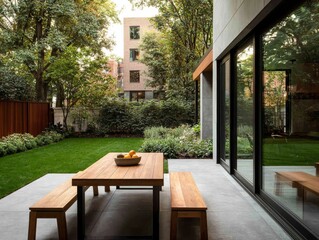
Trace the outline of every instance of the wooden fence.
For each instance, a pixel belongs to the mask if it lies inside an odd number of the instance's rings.
[[[39,134],[48,127],[52,119],[51,115],[50,104],[48,103],[27,102],[9,101],[0,101],[0,137],[7,136],[13,133],[29,133],[35,136]]]

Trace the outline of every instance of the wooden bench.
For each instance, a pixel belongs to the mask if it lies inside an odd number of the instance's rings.
[[[207,226],[207,217],[206,213],[207,207],[200,193],[190,172],[170,172],[170,181],[171,203],[171,220],[170,239],[172,240],[176,239],[177,235],[177,224],[178,218],[200,218],[200,234],[202,240],[208,239]]]
[[[303,197],[303,187],[304,189],[303,183],[309,182],[310,183],[318,183],[319,178],[316,176],[309,174],[305,172],[276,172],[276,179],[275,194],[280,196],[281,192],[281,187],[283,183],[287,184],[294,188],[297,188],[297,193],[299,197]]]
[[[318,179],[312,181],[300,182],[300,184],[304,191],[304,198],[306,201],[307,197],[307,192],[310,192],[314,194],[319,195],[319,178],[317,177]]]
[[[37,218],[56,218],[57,220],[59,239],[67,239],[67,234],[66,215],[65,213],[76,200],[77,198],[77,188],[72,185],[72,179],[70,179],[65,182],[57,187],[29,208],[30,209],[29,218],[29,223],[28,240],[36,240],[36,234]],[[93,190],[94,196],[98,196],[98,187],[93,185]],[[104,189],[109,191],[109,186]],[[86,190],[89,188],[87,186]]]

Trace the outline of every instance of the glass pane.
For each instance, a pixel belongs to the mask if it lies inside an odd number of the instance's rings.
[[[130,61],[135,61],[139,59],[139,50],[137,49],[130,49]]]
[[[140,37],[140,27],[138,26],[130,26],[130,39],[139,39]]]
[[[263,35],[263,113],[264,117],[263,136],[263,190],[298,218],[308,227],[319,236],[319,165],[318,161],[319,151],[319,50],[318,46],[319,32],[319,5],[318,1],[308,1]]]
[[[130,82],[133,83],[139,83],[140,79],[140,75],[138,70],[133,70],[135,71],[130,71]]]
[[[250,182],[253,182],[253,128],[254,124],[253,97],[253,81],[254,83],[253,74],[253,47],[251,43],[244,49],[240,51],[237,55],[237,122],[237,171]]]
[[[223,84],[222,88],[224,92],[223,99],[222,98],[223,103],[223,107],[220,109],[224,109],[224,113],[221,113],[220,125],[223,137],[224,137],[221,142],[221,159],[228,165],[229,165],[230,157],[230,60],[228,60],[221,64],[221,84]]]

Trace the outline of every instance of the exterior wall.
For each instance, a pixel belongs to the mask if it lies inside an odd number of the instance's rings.
[[[213,92],[212,85],[212,72],[204,72],[201,74],[200,81],[200,110],[201,108],[200,115],[200,121],[201,129],[200,136],[201,134],[201,139],[212,139],[212,116],[213,118],[212,111],[212,90]]]
[[[109,74],[115,78],[118,78],[118,67],[119,65],[117,61],[113,59],[110,59],[108,62],[108,67],[109,69],[108,74]]]
[[[152,90],[152,88],[146,87],[146,81],[147,77],[146,77],[144,72],[147,71],[147,66],[137,61],[130,61],[130,49],[134,48],[138,49],[144,34],[148,31],[153,30],[148,18],[124,18],[124,61],[123,59],[124,71],[123,86],[124,92],[133,91],[137,91]],[[140,39],[130,39],[129,28],[131,26],[140,26]],[[130,83],[130,70],[140,70],[140,83]],[[142,54],[140,51],[140,56]]]
[[[217,69],[217,65],[216,60],[220,60],[220,58],[237,44],[259,23],[267,16],[267,14],[282,2],[282,0],[223,0],[225,1],[214,0],[214,12],[213,27],[214,31],[213,42],[213,52],[214,50],[213,59],[213,69]],[[213,71],[213,106],[213,131],[214,149],[217,149],[217,75],[217,71]],[[214,151],[214,159],[217,159],[217,151]]]
[[[226,0],[222,1],[216,0],[214,2],[214,23],[213,21],[214,36],[213,38],[214,42],[213,46],[214,52],[214,59],[218,58],[220,54],[234,46],[242,37],[246,35],[273,9],[283,1],[279,0]]]

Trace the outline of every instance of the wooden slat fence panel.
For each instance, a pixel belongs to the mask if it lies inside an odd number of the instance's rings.
[[[35,136],[41,133],[43,130],[49,126],[50,120],[49,122],[50,104],[48,103],[24,102],[12,101],[0,101],[0,137],[7,136],[13,133],[29,133]]]

